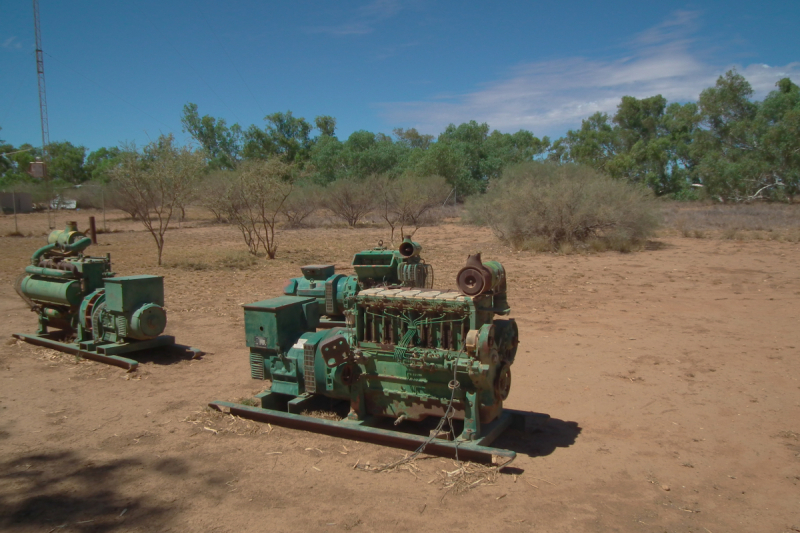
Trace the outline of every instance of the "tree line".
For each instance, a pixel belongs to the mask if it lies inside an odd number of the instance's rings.
[[[788,78],[781,79],[762,102],[752,101],[753,89],[744,77],[733,70],[718,78],[714,87],[703,90],[697,102],[669,103],[660,95],[640,100],[629,96],[623,97],[614,117],[598,112],[582,122],[581,129],[572,131],[551,145],[548,158],[558,162],[572,162],[587,165],[612,177],[646,185],[660,196],[668,195],[678,199],[692,199],[700,196],[697,185],[702,187],[702,196],[724,201],[739,202],[760,199],[792,201],[800,189],[800,89]]]
[[[436,137],[410,129],[396,128],[391,135],[358,130],[342,141],[336,135],[336,118],[319,115],[311,122],[288,111],[266,115],[264,127],[228,125],[225,119],[201,115],[195,103],[184,105],[181,122],[194,141],[205,163],[203,172],[231,173],[244,163],[277,159],[292,166],[308,182],[323,186],[342,180],[363,180],[372,175],[393,179],[403,176],[440,176],[457,196],[464,197],[486,190],[487,185],[511,165],[532,160],[548,160],[559,164],[574,163],[588,166],[608,176],[647,186],[657,195],[681,199],[706,197],[735,202],[763,199],[792,201],[800,189],[800,88],[786,77],[761,101],[753,101],[753,89],[744,77],[731,70],[702,92],[697,102],[669,103],[661,95],[640,99],[625,95],[613,116],[599,112],[582,121],[581,127],[554,141],[525,130],[505,134],[475,121],[450,125]],[[103,147],[91,152],[65,141],[48,146],[48,171],[56,186],[109,181],[132,147]],[[40,148],[27,144],[15,147],[0,140],[0,189],[34,181],[27,173],[29,163],[42,154]]]

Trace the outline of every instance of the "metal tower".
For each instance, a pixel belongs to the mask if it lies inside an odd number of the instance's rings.
[[[38,81],[41,126],[42,136],[42,161],[44,164],[42,169],[48,205],[48,222],[52,228],[53,224],[50,220],[50,214],[52,199],[50,192],[50,186],[48,172],[47,173],[49,138],[49,129],[46,96],[46,91],[42,49],[39,10],[39,4],[38,0],[33,0],[33,8],[34,14],[36,57]]]
[[[39,4],[38,0],[33,0],[33,7],[34,13],[36,56],[38,80],[40,110],[42,137],[43,162],[46,159],[49,142],[49,130],[47,109],[45,79],[43,60],[43,54],[41,42],[41,34],[39,16]]]

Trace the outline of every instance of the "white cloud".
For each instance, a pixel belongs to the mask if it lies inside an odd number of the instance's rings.
[[[22,48],[22,44],[18,42],[17,41],[17,36],[13,36],[8,38],[1,44],[2,48],[14,49],[18,49]]]
[[[680,40],[686,40],[698,29],[699,25],[698,20],[701,14],[697,11],[678,10],[673,12],[670,18],[658,25],[654,27],[641,32],[634,37],[632,44],[638,45],[649,46],[665,43],[673,43]]]
[[[351,19],[343,23],[335,25],[311,28],[306,29],[311,33],[327,33],[335,36],[358,35],[372,33],[378,23],[393,17],[401,11],[402,7],[399,0],[373,0],[372,2],[357,9],[352,15]]]
[[[794,62],[780,67],[761,64],[719,66],[702,61],[692,50],[690,33],[695,30],[697,14],[692,12],[676,12],[671,19],[636,36],[629,44],[626,57],[614,60],[601,60],[576,57],[525,64],[512,69],[506,79],[486,83],[483,88],[465,94],[433,96],[425,101],[378,103],[383,119],[392,124],[415,127],[422,132],[439,133],[449,124],[477,120],[502,131],[530,130],[539,135],[560,135],[567,129],[579,127],[581,120],[598,111],[613,114],[623,95],[644,98],[660,94],[670,102],[696,100],[703,89],[713,86],[719,76],[731,68],[736,68],[751,84],[759,99],[775,88],[775,82],[784,77],[800,78],[800,62]]]
[[[794,62],[781,67],[762,64],[752,64],[745,67],[737,67],[738,72],[746,78],[753,88],[756,94],[756,98],[762,98],[769,92],[776,89],[775,84],[781,79],[787,77],[792,78],[794,82],[800,81],[800,62]]]

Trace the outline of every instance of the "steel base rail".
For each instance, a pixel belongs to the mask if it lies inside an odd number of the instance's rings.
[[[372,419],[360,421],[343,420],[334,421],[298,414],[250,406],[223,401],[212,401],[208,406],[224,413],[227,408],[232,415],[252,420],[344,438],[374,443],[409,450],[415,450],[429,439],[428,437],[368,426]],[[433,439],[425,446],[425,453],[449,457],[457,457],[461,459],[485,463],[506,464],[516,457],[515,451],[491,447],[487,445],[510,426],[521,430],[525,429],[527,413],[510,410],[506,410],[497,420],[487,425],[484,437],[476,441],[470,442],[450,441],[439,439]]]
[[[134,372],[140,362],[114,354],[136,352],[157,347],[172,346],[186,350],[194,353],[193,358],[199,357],[203,352],[195,348],[176,344],[173,336],[164,335],[145,341],[140,341],[134,344],[118,344],[114,343],[104,344],[84,343],[78,344],[62,342],[48,336],[15,333],[11,336],[29,343],[72,354],[95,361],[119,367]]]

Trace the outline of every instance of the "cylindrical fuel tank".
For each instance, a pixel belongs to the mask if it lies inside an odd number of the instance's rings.
[[[80,281],[76,280],[43,279],[35,275],[25,277],[20,284],[20,288],[25,295],[33,301],[51,304],[75,306],[79,304],[81,300],[81,288]]]

